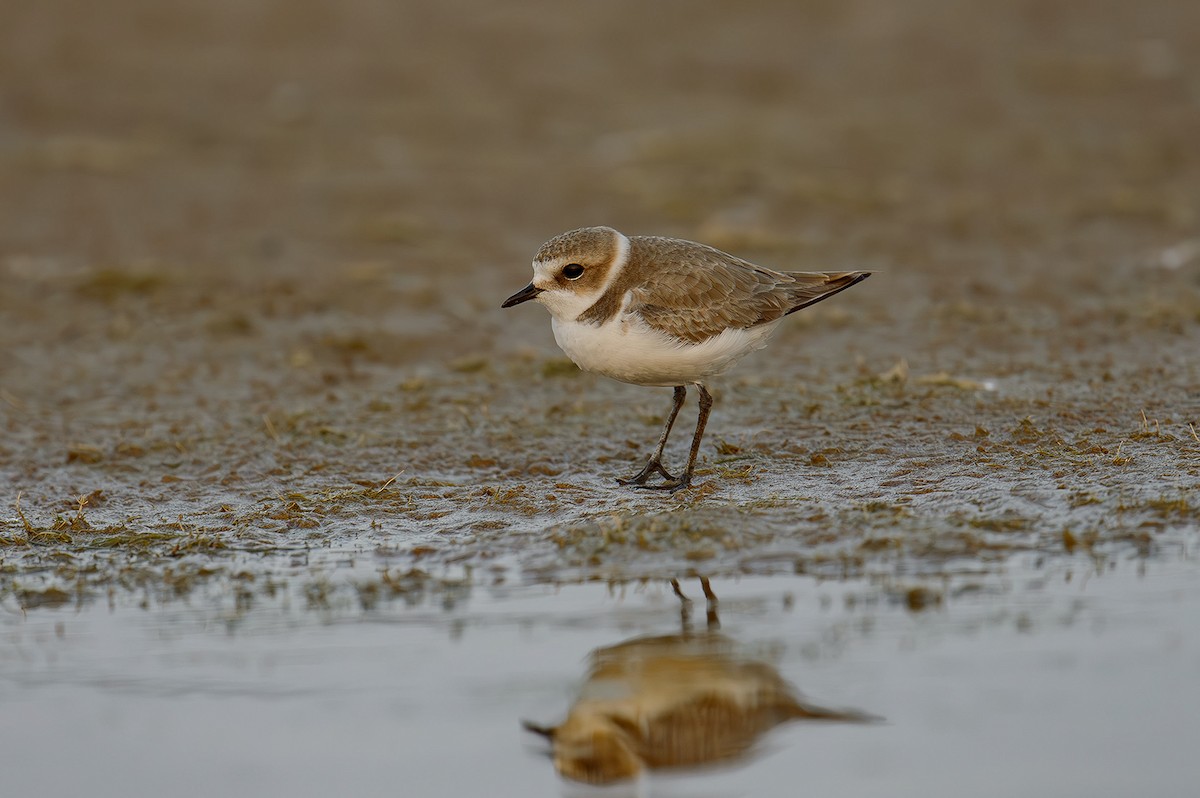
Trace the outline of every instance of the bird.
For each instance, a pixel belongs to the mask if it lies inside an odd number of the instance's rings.
[[[522,727],[549,740],[554,767],[564,778],[597,786],[639,778],[648,771],[685,768],[737,761],[751,752],[761,738],[775,727],[790,721],[869,723],[880,719],[863,712],[827,708],[807,702],[772,664],[752,656],[733,640],[716,631],[694,632],[685,629],[682,633],[635,638],[592,651],[590,669],[566,718],[555,727],[523,720]]]
[[[866,279],[871,272],[776,272],[701,243],[662,236],[627,236],[609,226],[579,228],[550,238],[538,249],[532,263],[534,275],[530,283],[503,301],[502,309],[535,300],[549,310],[555,342],[580,369],[630,384],[674,388],[673,404],[652,454],[641,472],[616,482],[624,486],[676,492],[692,485],[697,457],[713,401],[705,383],[725,373],[748,354],[763,347],[785,316],[830,297]],[[698,388],[699,411],[686,466],[677,477],[666,469],[662,457],[671,431],[687,396],[687,386]]]

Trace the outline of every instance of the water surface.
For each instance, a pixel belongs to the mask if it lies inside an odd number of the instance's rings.
[[[3,615],[0,675],[6,783],[13,794],[321,795],[343,790],[365,795],[559,795],[586,791],[556,777],[543,740],[521,729],[522,719],[552,724],[564,717],[594,649],[682,628],[680,605],[665,582],[474,588],[449,604],[435,599],[321,613],[282,602],[232,619],[202,606],[147,609],[98,603]],[[1045,565],[1019,556],[994,573],[950,577],[942,603],[917,612],[872,580],[823,581],[805,577],[752,577],[714,581],[722,633],[773,666],[808,700],[826,706],[859,709],[882,719],[874,724],[793,722],[766,734],[747,761],[713,769],[649,775],[610,792],[660,795],[788,795],[800,790],[839,795],[919,794],[931,796],[1032,794],[1069,796],[1191,795],[1200,773],[1193,746],[1200,733],[1196,704],[1200,671],[1200,566],[1189,557],[1167,562],[1126,559],[1100,566],[1085,558]],[[689,624],[695,630],[706,626],[702,600],[695,602]],[[698,585],[684,581],[683,589],[701,599]]]

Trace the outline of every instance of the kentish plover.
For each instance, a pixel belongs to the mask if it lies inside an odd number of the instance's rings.
[[[746,355],[764,346],[784,316],[827,298],[867,278],[870,272],[777,272],[753,264],[706,245],[674,238],[624,235],[609,227],[588,227],[561,234],[544,243],[533,260],[533,282],[504,301],[505,308],[530,300],[541,302],[551,314],[556,344],[582,369],[636,385],[674,387],[674,402],[656,447],[644,469],[619,484],[675,491],[690,485],[699,448],[713,400],[704,383],[728,370]],[[667,472],[661,460],[668,436],[684,401],[688,383],[698,386],[699,413],[686,468],[678,478]],[[662,483],[646,484],[655,473],[664,478]]]

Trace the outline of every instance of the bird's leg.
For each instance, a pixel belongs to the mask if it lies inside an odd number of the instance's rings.
[[[692,603],[690,599],[683,593],[679,584],[678,580],[673,578],[670,581],[674,594],[680,601],[681,635],[688,636],[690,632],[690,626]]]
[[[718,610],[718,599],[715,593],[712,589],[708,577],[701,576],[700,580],[703,591],[707,601],[706,608],[706,621],[708,631],[712,632],[720,629],[720,624]]]
[[[672,483],[678,480],[668,472],[662,464],[661,459],[671,430],[686,397],[686,388],[682,386],[674,386],[673,405],[659,439],[655,450],[644,468],[637,474],[627,479],[617,479],[618,484],[626,486],[644,487],[649,477],[656,473]]]
[[[696,383],[699,393],[699,412],[695,431],[685,472],[678,479],[669,479],[660,485],[646,486],[651,488],[667,490],[674,492],[690,486],[699,449],[713,401],[711,396],[702,384]]]
[[[718,598],[712,589],[709,578],[705,576],[699,577],[702,589],[706,598],[706,629],[709,633],[720,631],[720,624],[718,610]],[[691,633],[690,626],[692,602],[682,591],[678,579],[672,578],[670,582],[674,594],[681,601],[681,634],[687,638]]]

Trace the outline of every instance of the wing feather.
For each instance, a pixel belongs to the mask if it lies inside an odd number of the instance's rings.
[[[637,312],[648,325],[682,341],[700,343],[730,328],[744,329],[775,321],[787,314],[827,297],[865,278],[869,272],[809,272],[783,273],[763,268],[707,246],[672,239],[639,237],[633,240],[643,260],[640,283],[630,288],[631,300],[627,310]],[[640,239],[649,245],[639,247]]]

